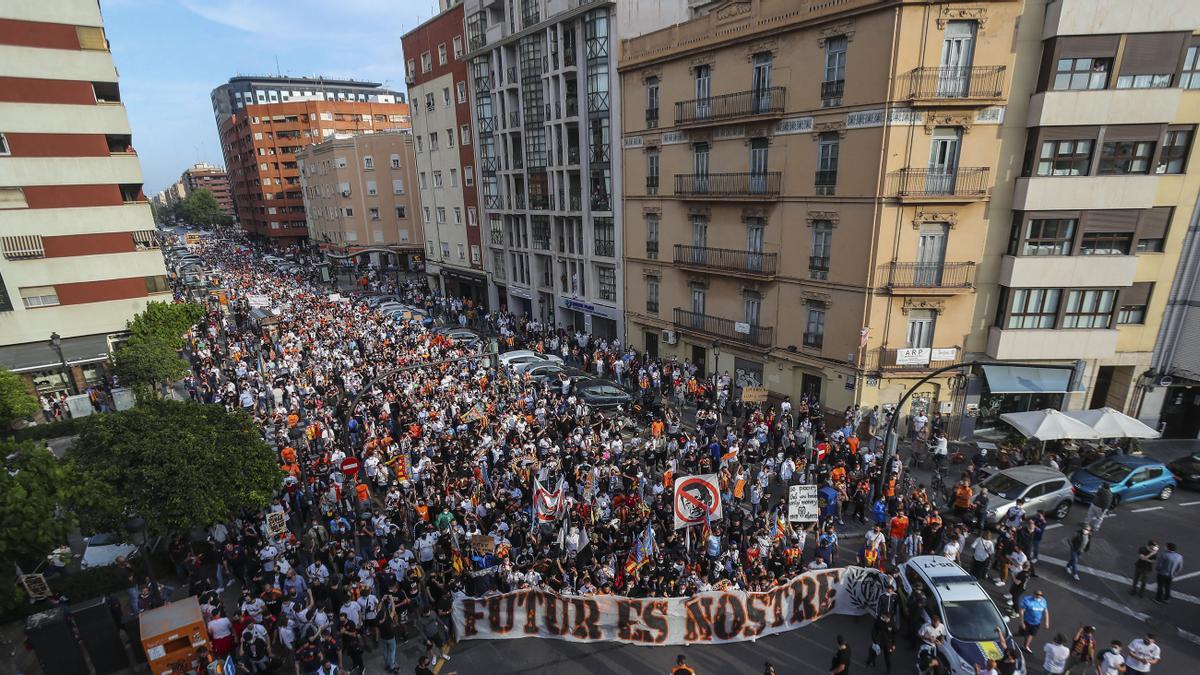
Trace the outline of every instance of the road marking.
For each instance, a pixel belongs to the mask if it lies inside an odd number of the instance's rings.
[[[1111,581],[1124,583],[1127,587],[1132,587],[1132,579],[1118,574],[1079,564],[1077,568],[1080,573],[1087,574]],[[1195,604],[1200,604],[1200,597],[1173,591],[1172,598]],[[1067,561],[1049,556],[1041,555],[1038,560],[1061,566],[1066,565]],[[1156,590],[1156,583],[1149,583],[1146,590]]]
[[[1138,509],[1135,509],[1130,512],[1134,513],[1138,513],[1159,510],[1165,508],[1161,506],[1156,506],[1154,507],[1150,507]]]
[[[1092,592],[1077,588],[1067,583],[1061,582],[1055,579],[1039,577],[1048,582],[1064,589],[1074,594],[1084,597],[1129,616],[1144,622],[1150,617],[1150,615],[1133,609],[1111,599]]]
[[[1173,578],[1174,583],[1179,581],[1195,577],[1200,576],[1200,571],[1196,571],[1194,572],[1177,576]]]
[[[1046,530],[1050,530],[1058,528],[1064,527],[1064,523],[1054,523],[1048,525],[1043,529]]]
[[[1177,631],[1180,636],[1184,639],[1195,644],[1200,645],[1200,636],[1185,630],[1177,627]]]
[[[1191,502],[1187,502],[1179,504],[1179,506],[1187,506],[1200,505],[1200,501],[1193,501]]]

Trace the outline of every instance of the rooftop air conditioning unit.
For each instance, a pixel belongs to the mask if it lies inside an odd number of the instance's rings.
[[[678,343],[678,335],[675,331],[671,330],[663,330],[661,335],[663,343],[670,345],[674,345]]]

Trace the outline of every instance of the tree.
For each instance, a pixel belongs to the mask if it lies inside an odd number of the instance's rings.
[[[32,394],[24,380],[6,368],[0,366],[0,431],[9,429],[14,421],[33,415],[39,410],[39,404],[37,398]]]
[[[178,352],[183,345],[183,334],[203,317],[204,310],[200,305],[193,303],[176,303],[150,302],[144,310],[127,323],[130,339],[114,351],[113,358],[114,367],[120,382],[133,388],[139,400],[152,397],[158,385],[180,379],[189,372],[188,364],[181,358]]]
[[[101,530],[121,528],[129,515],[136,514],[145,519],[148,533],[156,535],[183,532],[193,527],[228,521],[245,510],[262,510],[278,492],[283,475],[278,466],[274,452],[262,438],[252,417],[244,411],[227,412],[222,406],[152,398],[131,409],[97,417],[84,430],[68,453],[90,484],[103,486],[93,509],[80,514],[86,524]]]
[[[4,466],[0,473],[0,569],[5,574],[12,574],[17,566],[29,573],[55,548],[65,543],[67,535],[76,525],[75,513],[100,508],[113,508],[113,504],[103,505],[96,484],[89,478],[81,476],[73,462],[60,460],[47,449],[28,441],[20,443],[0,441],[0,453],[4,458]],[[0,586],[0,614],[12,608],[22,599],[18,586],[5,584]]]
[[[187,221],[195,224],[208,225],[218,225],[225,221],[226,217],[211,191],[202,188],[193,191],[179,204],[178,213]]]

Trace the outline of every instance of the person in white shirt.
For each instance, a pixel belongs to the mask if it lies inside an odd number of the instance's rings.
[[[1152,666],[1159,661],[1161,654],[1160,647],[1156,644],[1153,634],[1148,634],[1144,637],[1132,640],[1126,650],[1126,657],[1125,664],[1127,669],[1142,673],[1149,673]]]
[[[1122,655],[1122,642],[1115,640],[1111,642],[1110,648],[1100,653],[1097,657],[1097,667],[1098,675],[1120,675],[1126,671],[1125,661]]]
[[[1044,661],[1043,666],[1047,675],[1060,675],[1065,672],[1067,661],[1070,655],[1070,650],[1066,645],[1066,637],[1060,633],[1056,636],[1052,642],[1048,643],[1044,646]]]

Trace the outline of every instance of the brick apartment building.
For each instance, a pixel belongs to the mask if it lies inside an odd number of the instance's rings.
[[[205,189],[212,193],[223,213],[231,217],[235,215],[232,198],[229,186],[228,175],[224,169],[204,163],[197,163],[183,172],[180,181],[183,185],[185,195],[189,195],[199,189]]]

